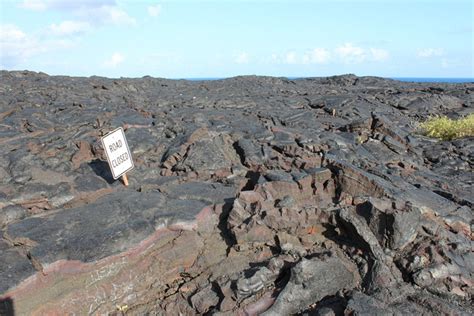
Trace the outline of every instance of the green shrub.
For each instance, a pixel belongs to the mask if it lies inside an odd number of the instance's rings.
[[[474,114],[469,114],[468,116],[455,120],[450,119],[444,116],[431,117],[427,121],[420,124],[420,127],[424,135],[432,137],[439,138],[443,140],[450,140],[470,136],[474,136]]]

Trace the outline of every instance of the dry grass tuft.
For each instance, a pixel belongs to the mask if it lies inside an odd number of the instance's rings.
[[[443,116],[431,117],[427,121],[420,124],[420,127],[424,135],[437,138],[444,140],[451,140],[469,136],[474,136],[474,114],[470,114],[463,118],[457,120],[453,120]]]

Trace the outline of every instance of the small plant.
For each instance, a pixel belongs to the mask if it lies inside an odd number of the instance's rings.
[[[356,138],[356,143],[359,144],[363,144],[366,140],[367,142],[367,136],[365,135],[358,135]]]
[[[121,315],[124,315],[128,309],[128,305],[116,305],[117,310],[123,314]]]
[[[470,114],[463,118],[456,120],[450,119],[444,116],[438,116],[429,118],[427,121],[420,124],[420,127],[424,135],[437,138],[444,140],[451,140],[464,137],[470,136],[474,136],[474,114]]]

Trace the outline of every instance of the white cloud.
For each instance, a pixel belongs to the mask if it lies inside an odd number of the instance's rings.
[[[385,61],[390,58],[389,57],[390,55],[388,51],[383,49],[375,48],[370,48],[370,50],[371,56],[374,61]]]
[[[285,63],[285,57],[283,54],[275,53],[270,54],[272,55],[265,57],[267,58],[262,58],[262,62],[264,63],[275,64],[281,64]]]
[[[323,64],[328,63],[331,57],[331,54],[327,49],[323,48],[316,48],[306,53],[303,57],[303,63],[308,64]]]
[[[110,58],[105,61],[104,61],[103,65],[108,68],[115,68],[124,61],[124,57],[121,53],[117,52],[114,52],[111,56]]]
[[[348,64],[361,63],[367,58],[366,53],[364,49],[360,47],[354,46],[353,44],[349,43],[345,43],[345,44],[339,47],[335,50],[343,62]]]
[[[87,22],[91,25],[111,24],[128,26],[136,24],[136,20],[118,5],[115,0],[24,0],[20,5],[21,8],[38,11],[43,10],[55,10],[72,14],[82,20]]]
[[[292,51],[291,51],[287,53],[286,54],[284,59],[285,63],[290,64],[296,64],[298,59],[297,54],[296,52]]]
[[[128,15],[126,12],[118,7],[114,6],[102,6],[98,11],[99,15],[104,19],[104,21],[117,25],[134,25],[136,24],[136,20]]]
[[[241,64],[245,64],[249,63],[250,59],[250,57],[248,53],[246,52],[240,52],[242,53],[238,54],[234,60],[236,63]]]
[[[346,43],[334,49],[324,48],[318,47],[303,53],[298,51],[290,51],[284,54],[273,53],[264,60],[268,63],[279,64],[295,64],[302,65],[319,64],[338,63],[355,64],[365,62],[380,62],[388,60],[390,57],[390,53],[388,50],[380,48],[365,48],[356,46],[350,43]]]
[[[440,64],[442,68],[446,69],[460,67],[467,68],[468,70],[469,66],[469,62],[467,59],[465,63],[464,64],[461,60],[454,58],[442,58]],[[471,72],[471,76],[472,78],[472,74]]]
[[[149,15],[153,17],[157,17],[161,12],[161,5],[156,5],[148,6],[147,10]]]
[[[68,35],[86,32],[90,30],[91,30],[91,26],[88,22],[80,21],[72,21],[68,20],[62,22],[58,24],[54,24],[50,25],[50,30],[56,35]]]
[[[270,62],[275,63],[280,63],[280,59],[278,55],[279,54],[273,53],[270,57]]]
[[[47,7],[47,2],[43,0],[25,0],[21,2],[19,6],[22,8],[29,10],[38,11],[42,11],[46,9]]]
[[[0,47],[2,48],[0,51],[0,59],[2,62],[2,67],[12,66],[26,58],[41,52],[42,48],[38,45],[37,41],[29,36],[14,24],[7,24],[5,25],[0,25]]]
[[[443,49],[439,48],[424,48],[426,49],[422,49],[418,50],[417,55],[417,56],[422,58],[437,57],[442,56],[444,53]]]
[[[27,34],[14,24],[7,24],[3,25],[0,25],[0,47],[2,48],[0,51],[1,68],[11,69],[32,57],[49,52],[74,46],[75,42],[64,40],[50,39],[37,37]]]
[[[19,7],[25,9],[37,11],[42,11],[48,9],[52,9],[64,11],[70,11],[74,12],[80,10],[90,10],[102,7],[103,6],[116,6],[116,0],[24,0],[20,3]]]
[[[0,25],[0,38],[3,44],[5,42],[20,41],[26,38],[26,34],[20,29],[16,26],[12,24],[3,24],[5,25]]]

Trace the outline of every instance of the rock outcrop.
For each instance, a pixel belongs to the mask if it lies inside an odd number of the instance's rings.
[[[170,314],[263,315],[420,314],[473,314],[474,277],[473,228],[473,137],[443,142],[419,135],[416,123],[434,114],[456,117],[473,112],[474,83],[459,84],[407,83],[372,77],[341,76],[294,80],[266,77],[241,77],[212,81],[167,80],[151,78],[125,79],[53,77],[38,72],[0,72],[0,314]],[[120,125],[125,131],[136,167],[129,175],[129,187],[112,179],[99,138]]]

